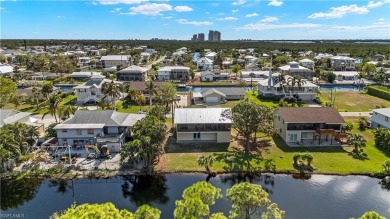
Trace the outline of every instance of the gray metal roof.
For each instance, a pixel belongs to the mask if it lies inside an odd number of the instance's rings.
[[[31,114],[32,113],[21,112],[14,110],[0,109],[0,127],[4,126],[3,125],[15,123],[22,119],[30,116]]]
[[[60,129],[89,129],[102,128],[106,125],[104,123],[98,124],[100,123],[91,123],[89,124],[59,124],[54,127],[55,130]]]
[[[202,88],[202,95],[204,95],[208,90],[213,89],[214,89],[222,93],[226,96],[231,95],[245,95],[246,89],[247,88],[233,87],[217,87],[213,88]]]
[[[232,110],[229,108],[175,108],[174,123],[177,124],[229,124],[233,122],[229,119],[222,117],[222,113],[227,110]]]
[[[212,88],[210,89],[209,89],[205,91],[202,92],[202,96],[204,97],[208,97],[207,96],[212,94],[215,93],[221,96],[226,97],[226,95],[218,90],[213,88]]]
[[[117,112],[112,110],[99,110],[93,111],[83,110],[79,110],[77,111],[76,111],[73,117],[63,123],[66,124],[105,124],[105,126],[130,126],[132,125],[137,121],[143,117],[133,114]]]

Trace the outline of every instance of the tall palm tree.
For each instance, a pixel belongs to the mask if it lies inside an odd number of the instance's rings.
[[[135,96],[136,97],[138,93],[136,89],[134,88],[130,88],[130,90],[128,92],[128,96],[130,96],[131,100],[135,100]]]
[[[61,120],[65,120],[67,119],[72,115],[75,113],[76,109],[77,108],[71,105],[64,105],[59,108],[59,118],[63,119]]]
[[[102,93],[106,95],[106,96],[110,96],[111,98],[112,103],[114,111],[116,110],[115,101],[116,103],[116,98],[121,96],[121,91],[120,93],[121,87],[120,89],[120,84],[117,84],[113,81],[109,82],[107,82],[103,84],[102,89]]]
[[[146,101],[145,96],[142,94],[138,94],[135,98],[135,100],[140,107],[140,111],[142,110],[142,106]]]
[[[348,135],[347,142],[349,145],[353,145],[355,148],[354,150],[357,155],[359,152],[359,148],[363,146],[365,146],[366,140],[361,134],[353,134],[349,136]]]
[[[298,88],[299,91],[301,89],[303,85],[307,83],[305,79],[303,77],[299,76],[297,77],[296,78],[296,82],[295,82]]]
[[[149,95],[149,101],[151,107],[152,105],[152,99],[154,94],[156,94],[157,88],[156,82],[155,84],[151,79],[147,82],[146,83],[146,90],[148,91]]]
[[[62,99],[58,96],[57,96],[54,95],[49,97],[47,105],[48,105],[48,112],[43,114],[42,119],[48,114],[52,115],[55,119],[56,123],[58,123],[57,114],[58,111],[60,106],[60,103]]]
[[[288,89],[294,91],[294,88],[296,84],[296,76],[292,76],[294,77],[289,77],[287,80],[287,86],[290,88]]]
[[[251,88],[254,95],[253,82],[253,78],[256,76],[252,71],[249,75],[249,76],[251,79]]]
[[[98,104],[98,107],[102,110],[108,109],[109,107],[109,105],[107,101],[106,100],[106,96],[105,96],[99,100],[97,104]]]

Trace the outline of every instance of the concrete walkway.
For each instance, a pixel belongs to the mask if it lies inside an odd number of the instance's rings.
[[[370,113],[372,112],[340,112],[340,115],[344,117],[371,117]]]

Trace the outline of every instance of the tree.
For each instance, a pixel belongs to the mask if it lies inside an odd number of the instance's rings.
[[[235,185],[227,190],[227,197],[232,203],[232,209],[230,212],[230,218],[236,218],[236,217],[248,219],[255,213],[258,208],[267,206],[272,202],[268,198],[268,194],[260,185],[252,184],[247,182],[243,182]]]
[[[126,210],[120,210],[116,208],[114,204],[109,202],[101,204],[88,204],[88,203],[76,206],[74,203],[70,208],[66,209],[63,213],[55,213],[49,218],[56,219],[60,219],[83,218],[105,218],[126,219],[159,219],[160,217],[161,211],[155,208],[151,207],[147,205],[143,205],[138,208],[135,214]]]
[[[166,115],[168,112],[168,111],[167,107],[159,105],[157,105],[153,106],[153,107],[149,109],[147,115],[154,116],[156,117],[161,121],[165,122],[166,120]]]
[[[372,211],[367,211],[369,212],[365,212],[360,218],[361,219],[386,219],[386,218],[377,213],[378,212]]]
[[[156,92],[157,86],[151,79],[147,82],[146,83],[146,91],[148,91],[149,95],[149,100],[150,106],[152,106],[152,102],[153,96],[154,95],[158,92]]]
[[[146,102],[145,97],[143,94],[138,94],[135,98],[135,100],[140,107],[140,112],[142,109],[142,105]]]
[[[129,158],[129,162],[138,162],[142,160],[143,165],[143,169],[148,171],[158,163],[161,145],[165,137],[165,131],[166,127],[164,122],[160,121],[157,117],[148,115],[146,117],[136,122],[133,128],[133,136],[134,140],[124,145],[121,151],[121,156],[122,160]]]
[[[382,171],[383,174],[388,175],[390,176],[390,160],[386,160],[382,165],[383,170]]]
[[[353,127],[353,123],[349,122],[348,122],[344,124],[343,124],[341,128],[342,132],[348,132],[352,131]]]
[[[130,88],[128,92],[128,96],[132,99],[130,100],[134,100],[138,93],[136,89],[132,88]]]
[[[115,106],[116,98],[121,96],[121,91],[120,93],[121,87],[121,85],[116,83],[112,80],[110,81],[112,82],[107,82],[103,84],[102,89],[102,93],[106,95],[107,96],[111,97],[111,99],[114,111],[116,110],[116,104]]]
[[[45,130],[47,139],[48,138],[55,137],[57,137],[57,131],[53,128],[59,123],[54,123],[50,124]]]
[[[247,155],[250,150],[249,142],[253,133],[254,133],[258,130],[260,125],[262,125],[266,118],[266,116],[263,116],[263,110],[270,110],[266,107],[260,107],[255,103],[251,101],[246,100],[242,100],[235,104],[232,109],[224,112],[222,116],[233,121],[232,127],[237,130],[238,134],[245,138],[245,151]]]
[[[254,95],[253,82],[253,78],[257,76],[252,72],[249,74],[249,76],[251,79],[251,86],[252,92]]]
[[[262,214],[261,215],[261,219],[280,219],[284,218],[285,213],[286,212],[280,209],[279,209],[276,203],[272,203],[267,207],[267,211]]]
[[[240,65],[237,64],[232,67],[232,72],[236,74],[241,70],[241,69]]]
[[[176,103],[176,99],[177,93],[176,85],[172,83],[164,83],[161,88],[158,94],[161,100],[161,104],[166,106],[168,109],[170,103],[171,105],[172,122],[172,126],[173,126],[174,120],[173,121],[174,115],[174,107]]]
[[[41,92],[45,98],[49,98],[47,97],[52,93],[54,88],[52,83],[50,82],[48,83],[43,84],[43,86],[41,88]]]
[[[21,104],[19,97],[15,96],[12,96],[10,99],[10,103],[14,104],[15,108],[18,109],[18,108]]]
[[[185,189],[182,196],[184,198],[181,200],[177,200],[175,203],[176,207],[174,211],[174,219],[189,218],[201,218],[206,217],[210,214],[209,206],[214,204],[216,200],[222,197],[221,190],[215,187],[211,184],[203,181],[200,181]]]
[[[48,109],[49,111],[43,114],[42,119],[48,114],[49,114],[55,118],[56,123],[58,123],[57,114],[58,111],[60,106],[60,103],[62,99],[58,96],[50,96],[48,100],[47,106],[48,104]]]
[[[382,148],[386,150],[390,150],[390,130],[389,130],[382,128],[377,128],[373,130],[373,132],[375,139],[375,145],[378,147]]]
[[[212,165],[214,161],[214,159],[213,155],[207,155],[209,156],[201,155],[198,159],[198,165],[200,166],[204,166],[206,170],[206,171],[209,175],[211,172],[210,168]]]
[[[384,84],[386,80],[386,75],[385,70],[384,68],[380,68],[380,70],[375,72],[374,77],[374,79],[382,85],[384,85]]]
[[[347,137],[347,142],[349,145],[353,145],[355,148],[354,150],[356,154],[359,154],[359,148],[362,148],[360,147],[365,146],[366,140],[361,134],[352,134]]]
[[[11,80],[7,78],[3,77],[0,77],[0,108],[2,108],[6,103],[11,96],[14,95],[17,90],[17,84]]]
[[[302,86],[306,84],[307,82],[303,77],[299,76],[295,78],[296,82],[295,82],[298,88],[299,91],[302,87]]]
[[[65,120],[69,118],[70,116],[74,114],[77,109],[75,106],[69,105],[65,105],[60,107],[59,108],[59,112],[58,110],[59,117],[60,119]]]

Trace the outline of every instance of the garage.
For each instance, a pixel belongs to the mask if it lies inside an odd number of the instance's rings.
[[[205,102],[210,103],[214,103],[219,102],[219,98],[217,97],[206,97]]]
[[[205,132],[201,133],[200,138],[201,136],[201,141],[217,141],[217,133],[203,133]]]

